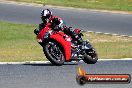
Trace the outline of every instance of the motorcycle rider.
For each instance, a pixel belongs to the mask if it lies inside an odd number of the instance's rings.
[[[49,23],[51,24],[51,28],[56,31],[56,30],[60,29],[66,34],[72,37],[72,39],[77,41],[77,43],[82,44],[83,42],[81,38],[79,36],[83,35],[81,34],[80,33],[81,30],[79,29],[75,29],[73,32],[70,26],[68,29],[63,23],[64,23],[62,19],[56,16],[53,16],[51,11],[48,9],[44,9],[46,10],[42,10],[41,14],[41,18],[43,23],[39,24],[39,30],[43,29],[46,25],[48,23]]]

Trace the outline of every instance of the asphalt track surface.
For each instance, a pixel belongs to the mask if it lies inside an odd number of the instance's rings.
[[[59,16],[66,22],[68,26],[71,26],[75,28],[80,28],[86,31],[91,31],[107,33],[118,34],[123,35],[127,35],[132,36],[132,14],[120,14],[106,13],[94,11],[85,10],[67,9],[58,8],[48,7],[39,7],[29,6],[17,5],[0,3],[0,20],[3,21],[9,21],[11,22],[22,23],[37,24],[41,22],[40,18],[40,14],[41,10],[47,8],[51,9],[52,12],[53,10],[53,14]]]
[[[86,84],[83,86],[78,85],[76,81],[76,77],[77,69],[80,65],[81,66],[85,69],[88,74],[128,74],[132,75],[132,60],[126,60],[122,61],[100,61],[93,65],[89,65],[82,63],[82,62],[77,65],[70,63],[71,64],[66,63],[65,65],[61,66],[54,66],[48,63],[46,64],[31,64],[19,65],[21,64],[15,65],[0,65],[0,88],[132,88],[132,82],[131,82],[128,84]]]

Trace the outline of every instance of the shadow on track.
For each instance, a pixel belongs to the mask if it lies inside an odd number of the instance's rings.
[[[50,63],[27,63],[22,65],[36,66],[56,66]],[[61,66],[66,65],[79,65],[76,63],[65,63]]]

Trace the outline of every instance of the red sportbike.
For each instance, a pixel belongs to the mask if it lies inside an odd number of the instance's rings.
[[[82,60],[86,63],[89,64],[93,64],[97,62],[98,58],[97,54],[95,50],[88,41],[83,41],[83,44],[79,45],[76,40],[74,40],[69,36],[65,34],[62,30],[55,30],[57,31],[52,30],[49,26],[49,24],[47,24],[43,29],[38,32],[36,32],[36,28],[34,32],[37,36],[38,43],[43,47],[43,51],[46,57],[51,63],[55,65],[59,65],[59,66],[64,64],[64,62],[78,61]],[[82,35],[81,32],[77,35],[81,34]],[[81,36],[79,37],[82,39],[81,37],[83,36]]]

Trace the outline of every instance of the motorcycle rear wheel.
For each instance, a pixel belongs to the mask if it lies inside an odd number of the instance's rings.
[[[64,53],[63,55],[62,47],[60,47],[60,46],[57,42],[53,41],[48,41],[50,42],[46,42],[43,48],[44,53],[46,57],[53,65],[60,66],[64,64],[65,60]]]

